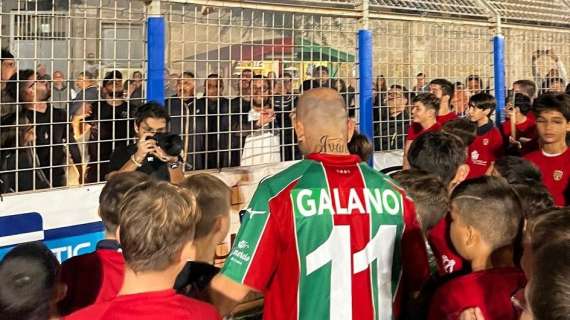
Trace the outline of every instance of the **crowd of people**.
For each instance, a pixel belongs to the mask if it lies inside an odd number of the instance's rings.
[[[143,144],[140,139],[149,139],[150,135],[141,134],[143,119],[137,119],[145,100],[143,74],[136,70],[128,80],[120,71],[112,70],[102,75],[102,81],[98,84],[99,70],[91,67],[79,73],[74,87],[65,80],[63,72],[55,70],[50,77],[45,65],[39,64],[35,70],[17,70],[14,56],[4,48],[1,55],[2,97],[0,104],[2,140],[0,147],[0,170],[1,192],[6,193],[105,181],[113,172],[122,171],[123,160],[113,163],[113,153],[131,156],[138,150],[137,146],[157,144],[152,140]],[[193,72],[165,74],[168,79],[165,90],[167,97],[164,103],[167,113],[161,116],[166,122],[159,132],[176,134],[181,137],[184,152],[179,158],[165,163],[164,151],[158,145],[156,157],[143,157],[140,150],[136,159],[127,165],[146,168],[163,167],[161,177],[170,179],[169,171],[159,163],[176,167],[180,171],[213,169],[301,159],[301,154],[296,143],[290,116],[296,105],[299,94],[313,88],[334,88],[342,95],[351,117],[355,116],[355,89],[351,83],[331,76],[327,67],[319,66],[313,69],[311,78],[302,82],[298,89],[293,88],[294,78],[286,72],[280,76],[271,71],[267,76],[257,75],[250,69],[242,69],[235,84],[237,93],[229,96],[224,92],[227,85],[219,74],[209,74],[201,85]],[[469,105],[471,97],[490,92],[482,77],[475,74],[467,76],[464,83],[438,79],[428,81],[426,73],[418,73],[412,91],[398,83],[388,86],[383,75],[379,76],[374,87],[374,151],[404,150],[404,164],[407,168],[406,155],[412,141],[423,129],[436,130],[444,123],[457,117],[471,116]],[[550,92],[562,92],[567,83],[567,72],[559,57],[552,50],[537,50],[532,57],[533,80],[519,80],[513,85],[521,90],[511,90],[507,103],[518,107],[515,126],[508,119],[500,132],[480,114],[479,128],[489,134],[494,144],[504,139],[510,152],[518,148],[526,153],[536,147],[537,137],[533,125],[533,113],[526,117],[535,95]],[[539,74],[537,60],[549,57],[556,66],[543,76]],[[432,97],[425,94],[433,93],[439,102],[436,110]],[[475,175],[478,167],[474,166],[470,175]],[[204,92],[196,92],[200,84]],[[129,152],[118,152],[127,147]],[[488,141],[484,137],[476,142]],[[157,132],[151,128],[151,136]],[[484,100],[490,97],[477,96]]]
[[[36,69],[17,70],[14,56],[8,50],[2,49],[2,89],[0,129],[2,133],[0,169],[3,193],[27,191],[73,184],[104,182],[114,171],[119,171],[124,163],[112,160],[115,153],[132,155],[138,150],[135,146],[150,145],[154,142],[130,143],[146,139],[158,132],[175,134],[181,137],[184,151],[181,157],[169,164],[185,171],[222,168],[301,159],[289,116],[294,107],[299,93],[312,88],[326,87],[338,90],[354,115],[355,90],[342,79],[332,79],[326,66],[315,67],[311,80],[304,81],[298,90],[293,89],[293,77],[285,72],[280,79],[273,72],[265,76],[256,74],[250,69],[242,69],[237,84],[238,94],[232,98],[226,96],[224,79],[218,74],[209,74],[203,84],[203,92],[199,94],[196,76],[190,71],[169,75],[165,90],[167,97],[164,103],[166,112],[157,117],[166,121],[166,125],[157,129],[149,128],[151,135],[142,133],[147,122],[138,115],[148,118],[142,109],[144,102],[143,74],[136,70],[128,81],[120,71],[112,70],[104,74],[100,83],[97,69],[89,68],[79,74],[74,87],[67,83],[61,71],[54,71],[52,77],[47,73],[45,65],[39,64]],[[163,161],[164,157],[145,158],[139,154],[131,164],[142,168]],[[71,170],[76,178],[70,182]],[[123,148],[128,148],[128,152],[120,152]],[[170,178],[164,171],[162,177]],[[152,113],[149,118],[157,120]]]
[[[237,304],[254,292],[264,294],[263,318],[272,319],[533,319],[570,319],[570,226],[569,195],[570,151],[565,140],[570,130],[570,95],[551,91],[535,97],[536,88],[530,80],[517,81],[513,86],[514,98],[508,101],[508,121],[499,130],[491,119],[497,105],[494,97],[483,90],[469,97],[464,117],[458,115],[452,102],[454,86],[445,79],[431,80],[428,91],[414,96],[405,148],[404,169],[388,177],[362,162],[372,156],[372,142],[356,132],[344,98],[337,90],[325,87],[307,90],[299,97],[289,119],[294,129],[298,148],[304,159],[279,173],[261,181],[246,209],[241,212],[241,226],[222,269],[213,266],[216,245],[228,235],[232,190],[211,174],[180,175],[180,156],[170,156],[157,140],[145,138],[165,132],[170,118],[166,110],[156,103],[146,103],[136,111],[134,129],[139,141],[112,152],[108,178],[99,198],[99,214],[105,228],[105,239],[98,243],[96,252],[74,257],[60,264],[43,244],[36,242],[15,246],[0,263],[0,314],[12,319],[215,319],[231,315]],[[252,77],[252,109],[264,104],[254,93],[266,90],[267,79]],[[207,79],[209,90],[221,90],[217,76]],[[264,115],[261,107],[260,124],[275,115]],[[166,163],[157,170],[155,161]]]

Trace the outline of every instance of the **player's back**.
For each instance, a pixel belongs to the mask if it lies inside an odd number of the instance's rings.
[[[404,228],[405,211],[412,211],[409,224],[417,226],[413,209],[404,194],[389,179],[370,168],[355,156],[339,156],[312,154],[305,160],[274,176],[263,181],[254,195],[232,251],[222,272],[234,280],[265,293],[265,319],[374,319],[376,314],[383,319],[392,319],[392,304],[397,294],[401,272],[400,245]]]

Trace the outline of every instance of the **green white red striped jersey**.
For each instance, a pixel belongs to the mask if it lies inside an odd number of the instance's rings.
[[[364,163],[356,156],[338,156],[319,154],[311,154],[306,159],[275,175],[263,180],[258,187],[247,209],[233,247],[222,271],[224,275],[237,282],[265,293],[264,319],[359,319],[392,319],[397,311],[396,303],[402,272],[402,241],[408,232],[419,229],[412,202],[389,178],[377,172]],[[419,261],[423,259],[421,272],[428,272],[427,257],[420,255]],[[416,241],[415,250],[426,247],[421,235]]]

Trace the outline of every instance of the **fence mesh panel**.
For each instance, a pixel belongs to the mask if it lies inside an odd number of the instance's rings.
[[[289,115],[300,93],[312,87],[330,87],[340,91],[347,104],[349,114],[358,120],[357,34],[364,1],[344,0],[183,1],[161,1],[161,12],[166,22],[165,105],[171,116],[169,130],[182,136],[187,170],[214,169],[300,159]],[[147,62],[146,42],[148,13],[143,1],[125,0],[46,0],[40,1],[0,0],[1,46],[14,54],[14,60],[2,53],[0,112],[0,172],[3,194],[100,182],[115,168],[109,166],[113,150],[136,141],[134,119],[138,108],[146,102]],[[566,29],[570,8],[566,0],[447,0],[370,0],[370,28],[373,33],[375,62],[374,142],[376,151],[400,150],[403,146],[413,96],[428,90],[429,80],[446,78],[455,85],[454,112],[462,113],[470,96],[480,90],[494,90],[492,39],[496,32],[495,15],[500,14],[506,45],[505,59],[508,90],[514,80],[527,79],[536,81],[539,91],[562,90],[567,83],[566,63],[570,63],[570,34]]]

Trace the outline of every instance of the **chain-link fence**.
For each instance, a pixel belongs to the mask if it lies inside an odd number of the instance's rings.
[[[566,1],[464,0],[374,0],[368,1],[339,0],[193,1],[155,1],[165,22],[164,106],[171,116],[166,130],[181,136],[186,170],[216,169],[300,159],[289,115],[300,93],[312,87],[334,87],[345,99],[349,114],[358,120],[359,90],[357,29],[367,24],[373,35],[374,81],[373,126],[375,151],[402,149],[410,119],[410,106],[413,95],[429,90],[429,82],[439,77],[454,83],[453,112],[463,113],[470,95],[476,92],[495,89],[493,36],[502,32],[506,40],[505,60],[507,87],[515,80],[528,79],[536,82],[539,90],[563,90],[567,81],[566,63],[570,63],[569,39],[570,9]],[[146,22],[151,13],[142,0],[84,0],[0,1],[0,15],[2,54],[2,72],[0,171],[3,193],[26,191],[99,182],[118,169],[112,155],[114,150],[126,147],[141,138],[135,119],[140,106],[146,102],[149,78],[147,44],[149,33]]]

